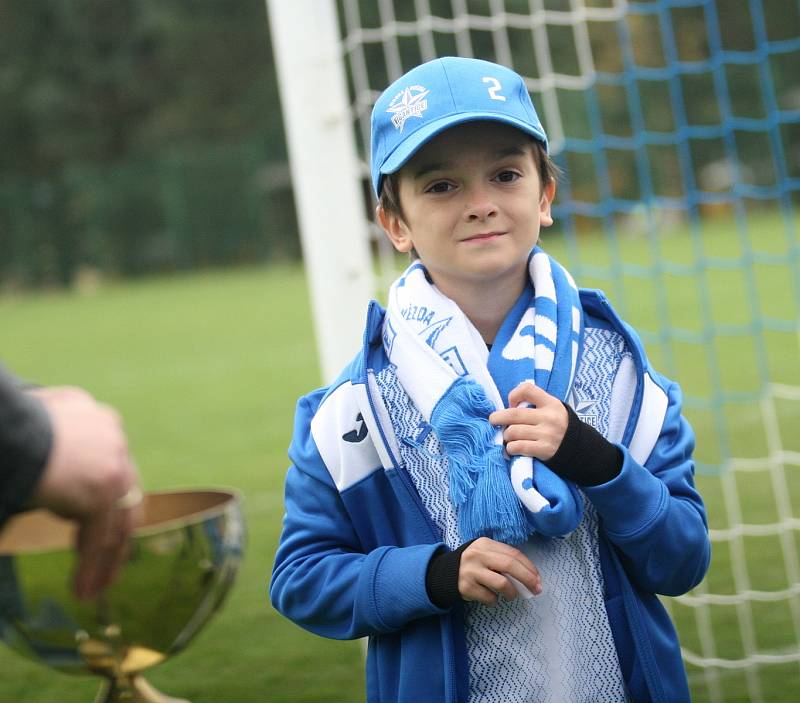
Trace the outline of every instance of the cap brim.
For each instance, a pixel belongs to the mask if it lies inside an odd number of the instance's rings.
[[[425,144],[438,134],[453,126],[476,121],[492,121],[510,125],[530,135],[547,146],[547,139],[544,131],[532,128],[530,124],[507,115],[491,112],[471,112],[467,114],[445,116],[422,127],[404,140],[383,162],[380,172],[381,177],[396,172]]]

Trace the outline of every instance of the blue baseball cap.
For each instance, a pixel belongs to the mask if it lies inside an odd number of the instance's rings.
[[[496,121],[513,126],[537,139],[547,148],[547,138],[533,105],[522,76],[504,66],[478,59],[454,57],[443,57],[419,65],[394,82],[383,92],[374,105],[371,121],[371,177],[375,192],[379,197],[384,175],[396,172],[428,141],[446,129],[467,122],[483,120]]]

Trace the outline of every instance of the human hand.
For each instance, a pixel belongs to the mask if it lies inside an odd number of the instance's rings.
[[[94,598],[113,581],[127,557],[128,540],[139,517],[139,508],[124,498],[138,493],[138,474],[130,455],[120,416],[114,409],[99,403],[82,389],[67,387],[51,387],[31,391],[44,405],[50,417],[53,431],[53,443],[46,467],[34,493],[32,503],[78,523],[78,532],[76,544],[77,562],[73,587],[79,598]]]
[[[533,594],[538,595],[542,589],[540,575],[535,565],[518,549],[483,536],[471,543],[464,551],[461,556],[458,578],[458,587],[461,597],[467,601],[477,601],[487,605],[495,605],[500,594],[508,600],[512,600],[520,594],[511,579],[515,579]]]
[[[569,417],[566,409],[561,401],[527,380],[509,392],[509,408],[493,412],[488,419],[492,425],[505,427],[503,434],[506,452],[510,455],[524,455],[546,461],[553,457],[559,448],[566,433]],[[530,403],[533,407],[519,406]]]

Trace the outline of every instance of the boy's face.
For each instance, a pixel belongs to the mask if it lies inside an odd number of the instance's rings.
[[[403,253],[415,248],[436,286],[449,297],[469,286],[485,291],[487,284],[518,286],[527,274],[527,255],[538,240],[540,227],[552,224],[550,208],[555,189],[554,182],[542,187],[530,137],[512,127],[493,122],[473,122],[455,127],[434,138],[417,152],[398,174],[400,203],[404,217],[378,209],[379,220],[397,250]]]

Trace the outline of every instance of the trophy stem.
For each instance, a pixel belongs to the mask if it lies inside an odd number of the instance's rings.
[[[109,678],[97,695],[94,703],[191,703],[186,699],[171,697],[162,693],[150,685],[142,675],[135,673],[130,674],[121,674],[113,678]]]

